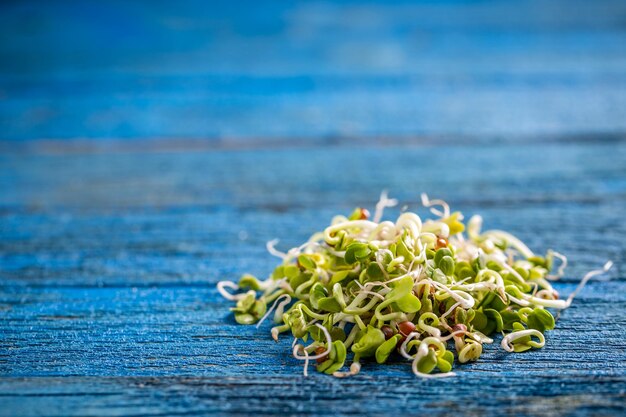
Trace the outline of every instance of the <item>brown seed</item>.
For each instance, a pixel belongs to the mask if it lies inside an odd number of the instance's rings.
[[[425,286],[420,286],[418,291],[414,292],[414,293],[417,297],[421,299],[424,293],[424,290]],[[434,295],[436,290],[435,289],[433,286],[429,286],[429,295]]]
[[[453,326],[452,327],[453,332],[460,331],[467,331],[467,328],[465,324],[459,323],[460,324],[456,324]]]
[[[315,349],[315,354],[318,355],[323,354],[326,350],[326,348],[322,346],[320,346]],[[328,359],[328,355],[326,355],[324,356],[316,359],[317,364],[318,363],[321,363],[327,360]]]
[[[360,215],[359,219],[361,220],[365,220],[369,219],[370,215],[369,211],[368,210],[364,208],[360,208]]]
[[[415,324],[409,321],[403,321],[405,322],[398,323],[398,329],[401,334],[405,336],[407,336],[412,332],[414,331],[416,327]]]
[[[442,302],[442,303],[439,304],[439,310],[440,314],[444,314],[447,311],[446,304]]]
[[[445,248],[448,246],[448,241],[447,239],[443,237],[439,237],[436,242],[435,248],[438,250],[438,249]]]
[[[384,325],[381,327],[381,331],[382,331],[384,335],[386,340],[391,339],[389,338],[393,337],[394,333],[393,329],[389,326],[388,325]]]

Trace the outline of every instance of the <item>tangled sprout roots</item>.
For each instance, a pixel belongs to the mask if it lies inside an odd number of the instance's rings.
[[[318,371],[340,377],[355,375],[360,371],[362,359],[384,363],[395,354],[411,361],[412,372],[419,377],[433,378],[450,376],[455,357],[459,363],[478,360],[485,345],[493,342],[492,335],[502,334],[501,348],[509,352],[521,352],[545,345],[544,333],[555,327],[555,318],[548,309],[563,310],[570,306],[574,297],[591,277],[609,270],[611,261],[599,270],[589,272],[568,299],[561,299],[549,282],[562,276],[567,260],[563,255],[549,250],[545,256],[537,255],[515,236],[500,230],[481,231],[482,219],[475,215],[465,224],[460,212],[451,212],[446,202],[422,196],[422,204],[429,208],[435,218],[423,221],[416,213],[404,212],[394,222],[382,219],[384,209],[398,203],[383,193],[371,221],[367,210],[358,207],[349,217],[336,216],[324,231],[315,234],[305,243],[284,253],[275,249],[276,241],[267,242],[269,252],[283,260],[267,280],[261,281],[250,275],[244,275],[239,282],[221,281],[217,289],[226,298],[237,303],[232,309],[238,324],[261,323],[272,314],[276,326],[270,331],[274,340],[282,333],[290,331],[294,338],[292,355],[305,362],[305,376],[310,361],[315,361]],[[349,351],[352,363],[344,370]]]

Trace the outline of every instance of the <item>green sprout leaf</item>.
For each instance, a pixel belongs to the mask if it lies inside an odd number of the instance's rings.
[[[331,374],[337,371],[343,367],[347,355],[347,351],[345,346],[342,341],[334,341],[332,344],[331,351],[328,357],[328,359],[317,366],[317,370],[320,372],[323,372],[327,374]]]
[[[256,292],[251,290],[237,302],[236,307],[231,308],[235,315],[235,320],[240,324],[252,324],[258,321],[266,312],[267,306],[263,298],[256,300]]]
[[[309,292],[309,299],[311,306],[315,309],[319,309],[319,300],[328,296],[328,292],[324,286],[320,283],[315,283],[311,288]]]
[[[543,333],[547,330],[552,330],[555,326],[555,320],[551,313],[544,309],[539,308],[535,308],[527,317],[527,324],[529,328],[538,330]]]
[[[387,361],[388,358],[395,349],[398,342],[402,337],[400,334],[396,334],[389,339],[383,343],[376,349],[375,356],[377,363],[381,364]]]
[[[426,374],[430,374],[434,370],[438,363],[438,359],[436,354],[434,350],[430,349],[429,350],[428,354],[421,358],[419,360],[417,364],[417,369],[422,373]]]
[[[357,343],[353,344],[351,349],[353,352],[358,354],[362,357],[370,357],[374,355],[379,346],[385,342],[385,337],[383,332],[379,329],[371,326],[367,326],[367,328],[363,335],[360,338]]]
[[[243,289],[250,288],[248,289],[254,290],[256,291],[261,289],[261,287],[260,283],[257,278],[249,274],[245,274],[240,278],[239,283],[239,287]]]
[[[450,276],[454,274],[455,268],[455,263],[452,257],[450,256],[443,256],[439,262],[438,267],[439,265],[439,269],[447,276]]]
[[[421,308],[421,303],[419,299],[412,293],[408,293],[394,301],[399,310],[405,313],[413,313],[418,312]]]
[[[338,313],[342,311],[342,307],[334,297],[325,297],[318,300],[318,308],[323,311],[333,313]]]
[[[298,264],[303,268],[310,271],[314,271],[317,267],[316,263],[312,258],[311,256],[307,255],[301,255],[299,256],[298,257]]]
[[[352,264],[368,259],[371,253],[371,250],[368,244],[359,242],[352,242],[348,247],[345,254],[345,260],[347,264]]]
[[[296,307],[292,309],[290,313],[286,313],[283,319],[284,322],[289,325],[293,335],[296,338],[300,338],[304,337],[307,333],[307,323],[303,313],[301,309]]]

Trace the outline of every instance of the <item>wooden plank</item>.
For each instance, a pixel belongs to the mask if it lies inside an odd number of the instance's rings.
[[[0,268],[0,415],[195,415],[208,413],[310,415],[400,414],[533,415],[618,415],[626,410],[626,350],[622,331],[626,325],[626,281],[621,267],[625,253],[623,211],[626,194],[626,143],[618,139],[604,143],[505,144],[379,147],[371,143],[347,147],[296,149],[187,152],[106,152],[66,154],[4,153],[0,160]],[[264,242],[279,236],[283,248],[299,243],[339,212],[349,212],[354,205],[372,205],[383,187],[415,209],[420,191],[448,199],[454,208],[483,215],[487,226],[509,229],[540,251],[552,247],[569,255],[572,265],[558,289],[563,295],[572,291],[581,274],[611,258],[617,263],[608,280],[591,283],[549,333],[545,349],[510,355],[491,345],[479,362],[458,367],[459,377],[445,381],[415,380],[407,364],[399,360],[384,366],[369,364],[354,379],[340,380],[316,374],[303,378],[301,365],[287,353],[291,342],[285,337],[275,344],[268,335],[269,323],[261,329],[236,325],[228,313],[229,303],[220,299],[213,285],[220,279],[235,278],[244,271],[267,275],[276,261],[265,253]]]
[[[0,139],[15,141],[36,138],[193,138],[234,139],[248,144],[259,137],[301,138],[312,142],[324,137],[400,136],[446,134],[513,136],[521,135],[623,132],[626,128],[626,32],[622,29],[626,4],[619,0],[600,1],[428,2],[424,4],[405,2],[274,2],[234,7],[228,2],[194,1],[169,5],[145,1],[92,4],[72,2],[2,2],[0,14]]]

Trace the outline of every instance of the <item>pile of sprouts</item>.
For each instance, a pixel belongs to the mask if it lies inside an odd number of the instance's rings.
[[[310,361],[316,361],[317,371],[343,378],[359,373],[362,362],[373,361],[383,364],[396,354],[410,361],[415,376],[434,378],[451,376],[455,358],[460,364],[478,360],[485,344],[492,344],[494,335],[502,335],[501,346],[506,352],[520,352],[545,346],[544,332],[555,328],[555,316],[547,309],[562,310],[568,308],[576,295],[590,278],[606,271],[612,266],[609,260],[602,269],[587,273],[573,293],[563,300],[549,282],[562,276],[567,263],[566,257],[550,250],[545,256],[537,255],[515,236],[500,230],[481,231],[482,217],[474,216],[465,224],[460,212],[451,213],[446,202],[422,196],[422,204],[430,209],[435,218],[423,221],[416,213],[402,212],[395,222],[381,221],[384,209],[398,204],[383,192],[372,219],[366,209],[358,208],[348,217],[337,215],[323,232],[316,233],[305,243],[284,253],[275,249],[276,241],[267,242],[268,251],[283,260],[267,280],[261,281],[250,275],[244,275],[239,282],[220,281],[217,288],[224,297],[237,303],[232,309],[237,323],[260,325],[272,312],[276,326],[271,329],[271,336],[277,341],[280,334],[290,332],[293,338],[292,355],[304,362],[304,373],[306,377]],[[351,365],[345,365],[351,355]]]

